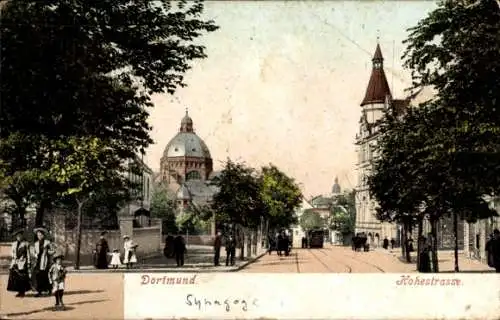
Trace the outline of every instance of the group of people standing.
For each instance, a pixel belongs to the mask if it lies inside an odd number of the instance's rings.
[[[177,266],[180,267],[184,265],[185,255],[187,251],[186,243],[184,238],[180,235],[175,237],[169,234],[166,238],[165,242],[164,255],[167,258],[175,258]]]
[[[269,245],[268,254],[270,254],[274,249],[277,253],[279,257],[283,255],[287,256],[290,254],[291,248],[292,243],[291,242],[290,236],[284,231],[282,231],[277,234],[274,238],[271,236],[268,237]]]
[[[106,239],[105,240],[106,230],[100,233],[100,238],[97,243],[94,252],[94,266],[98,269],[108,269],[109,265],[114,269],[116,269],[122,265],[122,262],[120,250],[115,248],[111,253],[110,248]],[[137,261],[136,250],[138,246],[128,235],[123,235],[123,262],[126,266],[127,270],[128,269],[132,268]],[[110,255],[112,260],[108,263]]]
[[[64,306],[63,301],[64,286],[66,274],[66,270],[62,263],[63,255],[57,252],[55,246],[48,238],[48,233],[47,229],[40,227],[33,230],[36,235],[35,243],[31,244],[25,239],[25,229],[16,230],[13,234],[15,240],[12,244],[11,252],[12,260],[9,269],[9,275],[7,287],[8,291],[17,293],[16,297],[24,297],[26,292],[32,290],[36,292],[36,297],[47,296],[52,292],[56,299],[56,308]]]
[[[225,241],[226,260],[225,262],[226,266],[234,266],[235,264],[236,242],[233,236],[229,235]],[[220,231],[218,231],[214,240],[214,266],[220,266],[220,261],[221,249],[223,241],[222,236]]]

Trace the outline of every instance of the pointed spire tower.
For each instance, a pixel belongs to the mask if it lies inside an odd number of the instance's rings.
[[[378,40],[376,48],[374,55],[372,59],[372,71],[368,85],[366,91],[365,96],[361,104],[362,108],[368,105],[379,104],[383,104],[386,102],[386,98],[392,99],[391,91],[383,68],[383,62],[384,60]]]

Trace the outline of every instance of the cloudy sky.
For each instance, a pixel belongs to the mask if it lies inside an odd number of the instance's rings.
[[[407,36],[406,29],[414,25],[436,7],[432,1],[265,1],[253,2],[208,1],[205,9],[206,17],[215,20],[221,29],[204,37],[200,42],[206,45],[208,58],[195,62],[193,68],[186,76],[188,87],[181,89],[173,96],[165,94],[154,97],[155,108],[151,110],[150,123],[153,127],[152,136],[156,143],[147,150],[146,161],[153,170],[158,170],[161,156],[169,140],[177,133],[187,106],[194,123],[195,131],[207,144],[214,160],[214,169],[219,169],[227,157],[244,162],[256,168],[272,162],[300,183],[306,196],[328,193],[337,175],[342,188],[354,188],[357,180],[355,141],[361,109],[359,105],[364,95],[371,68],[371,59],[379,36],[389,83],[395,97],[403,97],[404,91],[410,84],[409,72],[402,68],[400,58],[404,49],[402,42]]]

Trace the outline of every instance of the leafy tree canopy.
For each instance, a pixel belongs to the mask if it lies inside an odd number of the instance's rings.
[[[262,168],[261,179],[261,186],[260,195],[266,207],[266,212],[270,221],[271,227],[281,228],[290,226],[298,222],[297,218],[295,214],[297,208],[301,205],[303,197],[302,193],[299,187],[292,178],[289,177],[272,164]]]
[[[302,229],[307,231],[315,229],[322,228],[321,229],[325,227],[325,219],[322,218],[320,214],[313,209],[306,209],[300,217],[299,222],[300,225]]]

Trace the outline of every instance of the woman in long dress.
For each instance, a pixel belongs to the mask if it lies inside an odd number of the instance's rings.
[[[100,238],[96,245],[96,268],[101,269],[107,269],[108,267],[108,259],[109,247],[107,242],[105,238],[104,237],[106,233],[107,232],[102,232],[100,236]]]
[[[48,232],[45,228],[35,228],[34,230],[37,236],[37,240],[34,244],[34,267],[32,277],[32,281],[33,287],[37,292],[36,297],[38,297],[45,293],[46,294],[50,294],[52,287],[49,281],[49,277],[48,272],[50,268],[51,257],[55,252],[51,243],[47,238]]]
[[[24,238],[24,230],[16,230],[13,234],[17,240],[12,243],[12,249],[11,251],[12,259],[9,270],[9,277],[8,279],[7,290],[11,292],[17,292],[16,297],[25,297],[25,292],[31,289],[29,274],[30,261],[29,244]]]
[[[136,251],[137,245],[132,241],[128,235],[123,236],[124,242],[124,259],[123,263],[126,265],[127,269],[132,268],[134,263],[137,263],[137,259],[135,251]]]

